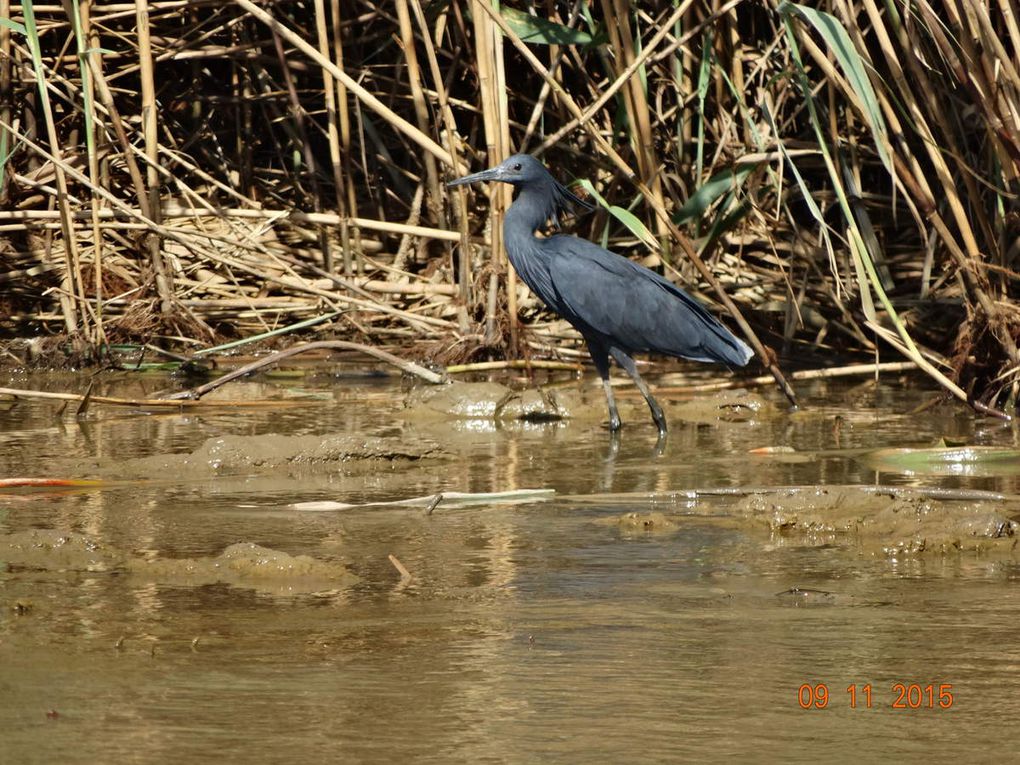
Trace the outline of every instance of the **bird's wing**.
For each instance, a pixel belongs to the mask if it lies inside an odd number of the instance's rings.
[[[546,241],[546,251],[550,253],[549,272],[559,305],[553,306],[583,333],[595,334],[624,350],[632,352],[653,352],[707,362],[717,362],[743,366],[752,354],[749,348],[689,295],[656,273],[585,240],[567,236],[555,236]]]

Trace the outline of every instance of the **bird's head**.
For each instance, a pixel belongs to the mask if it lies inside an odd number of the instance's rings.
[[[556,180],[539,160],[529,154],[517,154],[508,158],[498,165],[486,170],[465,176],[449,182],[448,187],[481,182],[499,182],[508,183],[523,191],[532,191],[548,199],[552,208],[551,213],[555,215],[555,209],[567,208],[567,203],[573,203],[586,210],[595,209],[592,204],[578,197]]]

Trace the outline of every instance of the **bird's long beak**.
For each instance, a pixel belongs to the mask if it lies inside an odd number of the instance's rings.
[[[448,182],[446,186],[456,186],[480,182],[497,181],[501,180],[501,175],[499,167],[495,167],[462,177]]]

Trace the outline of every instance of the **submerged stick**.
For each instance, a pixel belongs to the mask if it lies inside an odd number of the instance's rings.
[[[553,498],[556,493],[554,489],[522,489],[502,492],[465,493],[461,492],[441,492],[437,494],[396,500],[356,504],[333,501],[315,501],[292,503],[289,508],[305,511],[323,512],[384,506],[424,506],[429,515],[439,503],[466,505],[476,504],[542,501]]]
[[[402,580],[409,580],[413,577],[402,563],[396,556],[389,554],[388,557],[389,562],[393,565],[400,575]]]

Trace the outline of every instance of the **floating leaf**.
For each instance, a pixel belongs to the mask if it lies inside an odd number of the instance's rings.
[[[526,43],[553,45],[589,45],[592,41],[592,36],[586,32],[568,27],[512,8],[505,7],[500,9],[500,13],[511,29]]]
[[[1020,475],[1020,449],[1000,447],[965,446],[961,447],[898,448],[887,448],[870,451],[860,455],[859,459],[875,469],[908,473],[942,475]]]

